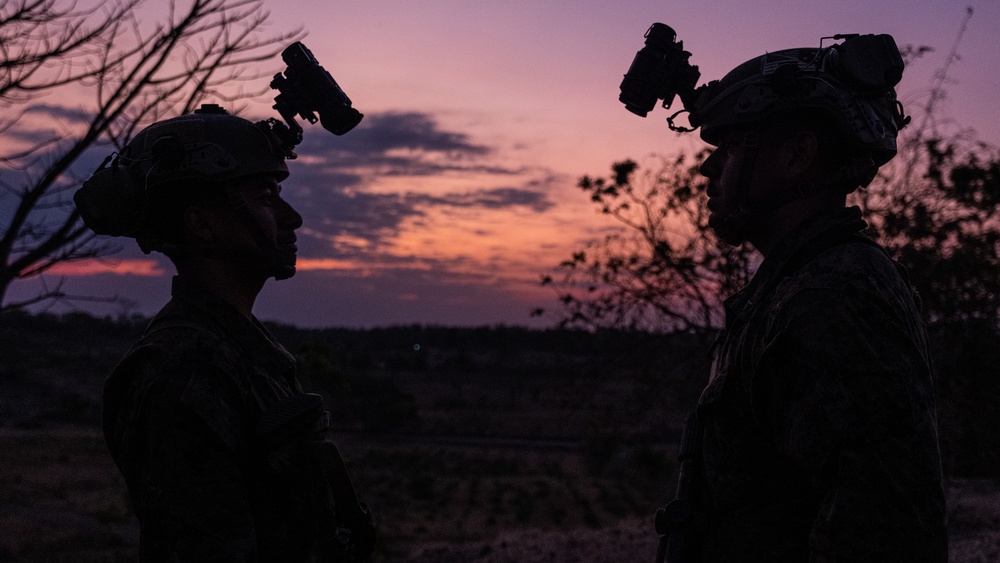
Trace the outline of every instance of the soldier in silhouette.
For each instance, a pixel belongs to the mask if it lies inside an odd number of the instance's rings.
[[[104,399],[104,428],[107,444],[126,481],[130,497],[141,527],[141,561],[366,561],[373,547],[374,528],[355,498],[344,501],[343,490],[354,495],[339,455],[322,437],[328,423],[319,396],[304,394],[296,375],[295,360],[253,315],[254,301],[268,279],[284,280],[296,270],[296,232],[303,219],[282,196],[280,182],[289,175],[285,160],[291,153],[274,120],[252,123],[209,104],[190,114],[152,124],[133,138],[115,159],[94,175],[74,197],[85,221],[95,232],[135,238],[143,250],[164,252],[176,266],[171,298],[107,380]]]
[[[687,453],[690,491],[662,514],[658,527],[686,543],[685,561],[738,562],[875,561],[947,562],[944,492],[937,434],[933,374],[926,333],[907,272],[870,238],[860,208],[847,206],[846,195],[871,183],[879,167],[895,156],[897,133],[907,122],[894,90],[904,67],[890,35],[851,37],[833,47],[782,50],[752,59],[686,97],[690,120],[714,150],[700,168],[708,183],[710,225],[720,238],[733,245],[750,244],[764,256],[749,285],[725,301],[725,327],[713,346],[711,376],[697,407],[696,425]]]

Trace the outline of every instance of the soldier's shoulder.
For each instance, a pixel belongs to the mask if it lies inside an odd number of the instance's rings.
[[[106,392],[116,388],[121,392],[128,388],[145,393],[179,394],[184,390],[192,376],[208,376],[215,378],[233,371],[239,362],[239,354],[222,334],[208,326],[182,318],[166,316],[160,316],[153,320],[140,340],[133,345],[113,371],[106,384]]]
[[[807,261],[783,282],[785,293],[794,293],[803,289],[821,290],[825,289],[860,296],[905,290],[908,285],[901,270],[884,250],[876,244],[859,240],[836,245],[821,252]]]
[[[847,318],[867,322],[889,322],[904,327],[908,334],[916,335],[921,332],[919,307],[907,273],[882,248],[870,243],[859,242],[837,245],[816,256],[796,272],[784,280],[772,296],[769,309],[769,318],[808,318],[810,323],[820,326]]]

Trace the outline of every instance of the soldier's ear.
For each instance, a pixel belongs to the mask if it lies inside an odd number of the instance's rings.
[[[782,145],[780,166],[789,177],[803,177],[814,173],[820,165],[820,143],[817,134],[809,130],[801,130],[788,138]]]
[[[220,226],[220,219],[217,213],[205,207],[193,205],[186,208],[183,213],[182,218],[184,228],[187,233],[200,243],[205,244],[212,243],[217,239]]]

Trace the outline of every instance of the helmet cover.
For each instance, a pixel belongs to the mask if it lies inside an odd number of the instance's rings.
[[[850,36],[842,43],[826,48],[803,48],[783,50],[756,57],[738,66],[720,80],[711,82],[700,92],[690,112],[690,125],[701,128],[701,138],[710,144],[718,146],[723,131],[729,128],[756,125],[784,112],[812,110],[831,119],[841,140],[851,148],[869,154],[877,167],[887,162],[895,155],[897,133],[907,122],[893,87],[902,79],[903,63],[893,39],[888,35]]]
[[[264,122],[256,123],[229,114],[219,106],[207,105],[192,113],[153,124],[136,135],[122,151],[120,158],[133,174],[139,173],[145,180],[147,189],[161,185],[190,180],[216,182],[260,174],[271,174],[282,180],[289,175],[280,143]]]
[[[234,179],[263,174],[273,175],[279,182],[289,175],[285,159],[289,155],[272,129],[273,123],[269,121],[253,122],[229,114],[218,105],[208,104],[193,113],[154,123],[136,135],[121,151],[109,166],[103,166],[74,194],[74,200],[86,225],[99,234],[137,238],[144,250],[157,248],[162,241],[155,240],[156,236],[148,231],[151,216],[158,211],[149,205],[151,197],[155,194],[157,200],[169,199],[171,190],[181,186],[211,187]]]

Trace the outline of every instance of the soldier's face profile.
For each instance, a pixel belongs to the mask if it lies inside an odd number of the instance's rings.
[[[295,230],[303,224],[302,216],[281,196],[282,187],[274,177],[264,175],[251,178],[237,188],[246,202],[246,210],[255,225],[256,233],[249,233],[255,240],[256,247],[265,254],[261,261],[272,267],[277,266],[283,270],[279,277],[289,277],[294,274],[297,251]]]
[[[247,204],[247,210],[271,243],[276,247],[294,245],[295,239],[294,231],[302,225],[302,217],[282,196],[282,188],[275,178],[265,175],[252,177],[237,187]]]
[[[201,208],[197,215],[202,217],[193,224],[201,225],[199,238],[216,253],[223,253],[244,265],[244,271],[253,273],[255,277],[284,279],[294,274],[297,251],[295,230],[302,225],[302,216],[281,196],[281,186],[272,175],[263,174],[238,179],[226,186],[232,205],[219,209]]]
[[[719,144],[700,166],[700,173],[708,179],[707,194],[709,198],[707,205],[710,212],[709,223],[713,228],[741,206],[753,206],[755,202],[765,201],[783,189],[787,183],[785,176],[785,147],[787,143],[759,130],[751,131],[734,128],[724,133]]]
[[[745,145],[746,133],[740,130],[730,130],[723,135],[720,143],[705,160],[700,167],[700,173],[708,179],[707,194],[709,198],[707,205],[710,212],[709,224],[714,227],[722,220],[737,209],[740,203],[740,190],[737,186],[739,182],[746,149]]]

